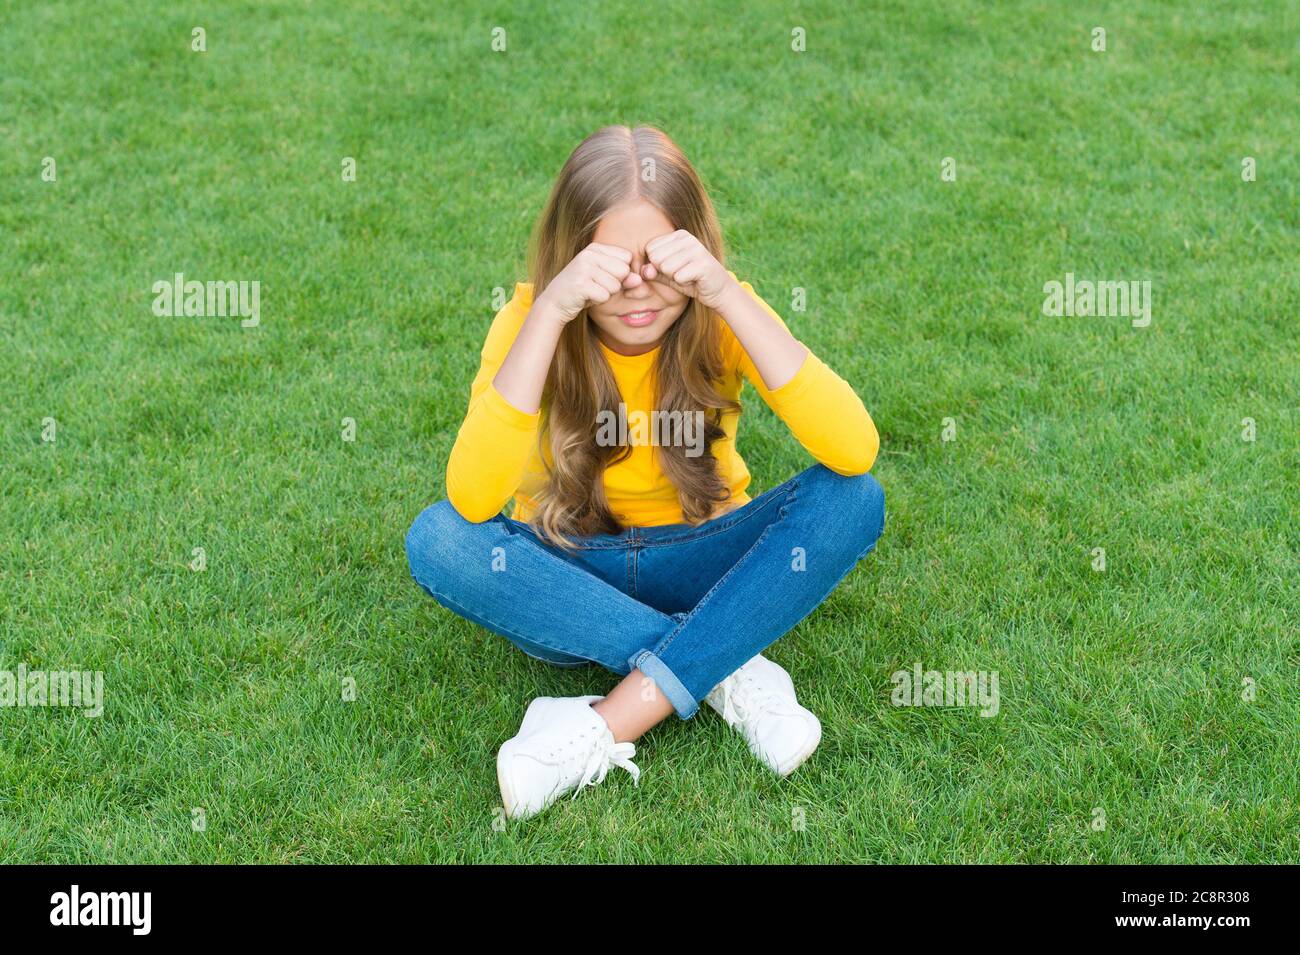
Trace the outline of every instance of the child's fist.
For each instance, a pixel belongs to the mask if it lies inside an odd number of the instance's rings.
[[[699,240],[689,232],[680,230],[651,240],[646,247],[646,256],[649,261],[641,268],[641,278],[668,284],[682,294],[696,299],[709,308],[717,309],[734,281],[726,270]]]
[[[618,292],[631,272],[632,253],[620,247],[593,242],[575,256],[565,268],[552,280],[539,297],[550,304],[561,321],[567,323],[583,312],[591,304],[603,304]]]

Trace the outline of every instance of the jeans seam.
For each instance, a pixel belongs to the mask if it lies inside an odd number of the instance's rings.
[[[872,553],[876,548],[877,541],[873,541],[855,560],[851,565],[847,567],[842,575],[834,581],[821,597],[817,600],[812,611],[799,621],[801,623],[809,618],[816,610],[821,608],[835,591],[853,571],[859,563]]]
[[[708,601],[715,592],[733,576],[771,532],[773,527],[784,517],[787,510],[796,497],[799,487],[799,476],[788,482],[788,489],[785,500],[780,504],[777,518],[768,525],[742,557],[733,565],[695,605],[680,624],[651,651],[657,658],[670,647],[676,637],[690,622],[699,608]]]
[[[475,615],[487,621],[490,629],[496,629],[501,633],[518,640],[544,647],[549,650],[602,666],[606,666],[601,661],[575,653],[570,650],[557,647],[541,640],[523,636],[512,629],[491,620],[486,614],[479,613]],[[474,622],[463,609],[455,609],[460,606],[458,602],[427,587],[416,578],[417,582],[438,602],[461,618],[469,622]],[[516,643],[514,648],[534,659],[542,659],[529,654]],[[541,660],[554,665],[555,661]]]

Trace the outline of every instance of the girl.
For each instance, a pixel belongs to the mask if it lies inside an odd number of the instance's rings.
[[[798,702],[789,674],[759,654],[813,610],[876,543],[885,523],[883,489],[868,473],[878,451],[877,429],[853,390],[794,337],[772,309],[725,268],[720,227],[698,175],[675,143],[656,128],[614,126],[593,133],[568,157],[534,233],[529,278],[493,320],[446,473],[447,499],[422,511],[407,534],[406,546],[413,578],[444,607],[507,638],[526,654],[559,666],[600,665],[623,677],[606,697],[538,698],[529,705],[518,734],[500,748],[496,767],[505,811],[516,819],[539,812],[563,794],[602,782],[612,764],[639,778],[632,742],[672,713],[689,720],[702,699],[743,735],[755,756],[780,776],[791,773],[821,741],[820,721]],[[742,380],[748,380],[818,464],[755,499],[746,494],[751,477],[736,447]],[[513,518],[501,512],[514,499]]]

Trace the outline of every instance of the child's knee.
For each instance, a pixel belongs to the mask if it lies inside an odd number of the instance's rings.
[[[854,483],[853,505],[861,530],[872,545],[883,533],[885,518],[885,494],[883,488],[874,476],[869,473],[847,479]]]
[[[885,517],[885,496],[883,488],[874,476],[869,473],[848,476],[838,474],[820,465],[810,470],[808,477],[811,493],[818,498],[828,512],[827,518],[831,525],[841,527],[846,531],[851,544],[862,553],[870,550],[883,532]]]
[[[459,565],[466,540],[474,526],[459,515],[446,499],[424,509],[416,518],[406,534],[405,547],[412,576],[429,590],[436,591],[447,575]]]

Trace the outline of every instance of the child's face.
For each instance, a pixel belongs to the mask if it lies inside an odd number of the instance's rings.
[[[640,269],[647,264],[645,247],[651,240],[674,231],[675,227],[661,211],[646,200],[636,199],[612,208],[599,221],[593,237],[594,242],[621,247],[632,253],[631,273],[624,281],[622,289],[603,304],[590,306],[588,313],[596,324],[600,340],[613,351],[627,355],[642,354],[654,348],[685,309],[688,298],[666,284],[641,278]]]

